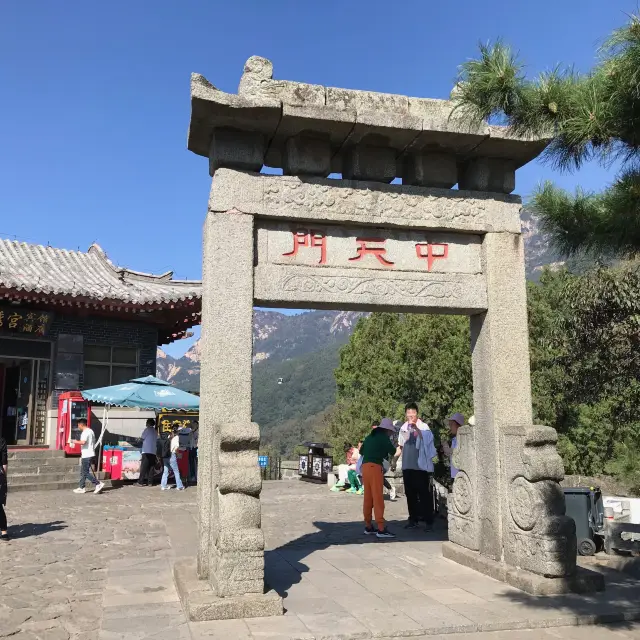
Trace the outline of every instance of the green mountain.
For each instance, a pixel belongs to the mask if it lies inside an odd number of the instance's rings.
[[[272,363],[268,362],[260,363],[254,367],[253,390],[253,419],[260,425],[262,448],[272,448],[276,453],[289,457],[296,446],[307,440],[311,440],[317,437],[324,416],[330,406],[335,402],[336,390],[334,371],[339,361],[339,350],[343,343],[336,342],[322,349],[293,359]]]

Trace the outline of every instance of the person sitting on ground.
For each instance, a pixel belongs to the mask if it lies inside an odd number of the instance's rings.
[[[457,440],[458,428],[464,425],[464,416],[460,413],[454,413],[453,415],[447,418],[449,430],[452,436],[451,443],[443,442],[442,447],[445,454],[449,459],[450,463],[450,476],[452,480],[456,477],[458,470],[453,464],[452,459],[453,454],[458,445]]]
[[[5,541],[9,541],[7,519],[4,508],[6,505],[7,489],[8,455],[6,440],[0,436],[0,540]]]
[[[156,453],[157,447],[157,438],[156,421],[152,417],[146,420],[146,426],[141,435],[142,443],[141,456],[142,454],[140,473],[138,481],[138,486],[153,486],[153,480],[155,467],[157,459]]]
[[[359,495],[363,495],[363,489],[361,480],[356,471],[358,462],[360,456],[359,447],[353,447],[349,450],[351,455],[347,457],[348,467],[348,482],[350,486],[346,493],[355,493]],[[358,443],[360,446],[361,442]]]
[[[345,488],[345,484],[349,484],[351,488],[347,491],[354,494],[359,490],[361,486],[355,471],[358,459],[360,455],[357,448],[350,444],[345,444],[344,449],[345,453],[346,463],[338,466],[338,482],[332,488],[333,491],[339,491]]]
[[[161,491],[172,489],[167,483],[170,469],[173,471],[177,490],[182,491],[184,487],[181,479],[177,461],[177,452],[180,447],[179,432],[179,425],[174,425],[172,430],[171,437],[168,445],[164,443],[163,450],[163,473],[161,481]]]
[[[388,418],[383,418],[377,428],[371,430],[370,434],[366,437],[360,449],[362,460],[362,473],[364,484],[364,496],[363,513],[365,525],[364,534],[370,535],[375,533],[378,538],[396,538],[386,527],[384,518],[383,473],[383,461],[391,457],[395,453],[395,448],[391,441],[389,432],[394,432],[393,422]],[[377,527],[377,532],[372,525],[372,511],[375,516]]]
[[[92,429],[89,428],[85,419],[79,419],[77,425],[81,432],[81,438],[72,442],[81,446],[81,456],[80,479],[78,488],[73,490],[74,493],[86,493],[86,481],[88,480],[95,486],[94,493],[96,494],[100,493],[104,487],[104,483],[99,481],[95,476],[91,468],[92,463],[95,453],[95,435]]]

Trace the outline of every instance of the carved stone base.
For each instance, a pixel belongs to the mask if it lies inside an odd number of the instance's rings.
[[[505,582],[532,595],[555,595],[569,593],[587,593],[605,590],[605,584],[603,575],[596,572],[581,568],[577,568],[575,575],[559,578],[548,578],[489,559],[478,552],[470,550],[450,542],[445,542],[442,546],[443,556],[495,579]]]
[[[175,562],[173,569],[174,581],[187,618],[191,621],[202,621],[262,617],[283,615],[283,606],[282,599],[274,590],[264,594],[252,594],[237,596],[217,597],[207,581],[198,579],[195,559],[188,559]]]

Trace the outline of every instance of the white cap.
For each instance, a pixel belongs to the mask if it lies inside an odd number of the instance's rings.
[[[449,417],[447,419],[455,422],[460,426],[464,425],[464,418],[463,414],[459,413],[455,413]]]
[[[475,426],[475,415],[473,415],[469,418],[468,423],[471,426]]]

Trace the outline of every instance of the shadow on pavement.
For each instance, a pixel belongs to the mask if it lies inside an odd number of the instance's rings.
[[[338,547],[350,545],[391,545],[397,542],[409,542],[428,541],[435,542],[448,540],[446,524],[437,518],[432,532],[426,533],[422,527],[414,530],[405,530],[406,520],[387,520],[388,529],[398,536],[392,539],[379,539],[374,535],[365,535],[363,521],[337,522],[313,521],[317,531],[309,533],[276,548],[265,552],[265,578],[268,585],[285,598],[291,586],[300,582],[302,575],[312,569],[303,560],[314,552],[332,547]]]
[[[530,620],[533,627],[539,626],[533,623],[539,619],[555,621],[553,625],[598,624],[615,623],[615,628],[621,630],[631,629],[635,631],[640,627],[632,621],[640,620],[640,582],[618,571],[605,571],[606,591],[597,593],[550,596],[534,596],[479,573],[453,573],[443,584],[444,589],[455,588],[469,592],[470,603],[464,605],[466,611],[463,615],[477,623],[493,622],[509,626],[515,619],[520,625],[523,620]],[[364,536],[362,521],[340,522],[313,521],[316,531],[301,536],[265,553],[265,577],[268,585],[286,599],[292,587],[301,582],[305,573],[312,571],[324,573],[309,556],[320,550],[358,545],[392,545],[397,542],[435,542],[448,540],[445,522],[436,520],[433,532],[427,533],[422,530],[408,531],[404,529],[405,521],[390,520],[388,524],[390,530],[397,534],[396,539],[378,539],[374,536]],[[425,581],[425,589],[433,590],[433,584]],[[413,581],[412,591],[419,591],[419,586]],[[348,576],[350,564],[344,570]],[[438,559],[439,563],[453,561]]]
[[[51,521],[53,522],[41,523],[26,523],[10,526],[8,532],[11,539],[15,539],[31,537],[37,537],[52,532],[61,530],[67,528],[67,524],[63,521]]]

